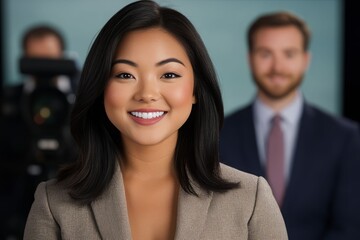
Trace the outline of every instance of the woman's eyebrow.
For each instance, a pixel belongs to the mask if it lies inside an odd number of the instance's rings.
[[[129,60],[123,59],[117,59],[112,62],[112,66],[116,65],[114,64],[120,64],[118,63],[123,64],[127,64],[131,66],[135,67],[139,66],[134,62]]]
[[[180,64],[184,66],[186,65],[183,63],[183,62],[176,58],[169,58],[164,60],[163,60],[157,63],[156,66],[160,66],[171,62],[175,62]]]
[[[156,62],[156,66],[159,66],[172,62],[178,63],[184,66],[186,65],[183,62],[176,58],[169,58],[164,60],[163,60],[157,63]],[[136,67],[139,65],[134,62],[126,59],[117,59],[112,62],[112,66],[116,64],[127,64],[131,66]]]

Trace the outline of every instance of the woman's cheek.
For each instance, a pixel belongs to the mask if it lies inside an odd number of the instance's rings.
[[[192,84],[189,84],[185,85],[169,89],[166,92],[166,93],[169,97],[167,98],[168,100],[171,99],[171,104],[174,106],[181,106],[191,104],[193,103],[193,86]]]

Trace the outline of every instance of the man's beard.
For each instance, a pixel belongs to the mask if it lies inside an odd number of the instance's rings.
[[[260,80],[259,79],[254,73],[253,75],[253,79],[254,79],[256,84],[261,91],[269,98],[273,100],[279,100],[285,98],[294,92],[300,85],[304,76],[304,74],[300,75],[295,81],[291,79],[291,84],[282,89],[278,89],[272,88],[269,87]],[[290,78],[294,79],[296,77],[295,76],[288,74],[272,72],[267,74],[262,78],[268,78],[272,77],[277,76],[283,77],[288,79]]]

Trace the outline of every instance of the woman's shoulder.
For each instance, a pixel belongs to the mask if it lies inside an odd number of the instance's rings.
[[[82,203],[72,198],[70,194],[70,189],[62,182],[60,182],[55,179],[52,179],[47,181],[40,183],[37,188],[35,194],[35,199],[33,204],[36,209],[40,212],[50,212],[52,216],[60,225],[65,222],[71,222],[76,221],[73,214],[76,212],[77,216],[80,216],[84,219],[91,219],[91,215],[90,206]]]
[[[216,199],[217,204],[221,210],[216,214],[223,214],[224,210],[231,217],[229,221],[230,222],[237,218],[245,220],[247,227],[251,233],[251,239],[288,239],[285,226],[284,221],[279,208],[273,196],[272,191],[267,181],[262,177],[247,173],[222,164],[220,167],[222,177],[226,180],[239,183],[239,187],[228,191],[224,194],[214,194]],[[231,209],[228,212],[227,209]]]
[[[233,182],[242,182],[248,184],[256,184],[260,177],[234,168],[224,164],[220,163],[220,172],[222,177],[227,180]]]
[[[56,179],[54,178],[40,183],[37,188],[37,191],[40,191],[45,193],[49,196],[57,196],[62,197],[62,198],[67,196],[68,191],[64,184]]]
[[[30,211],[26,225],[25,235],[25,239],[59,239],[61,234],[62,239],[85,239],[83,236],[93,236],[87,239],[100,239],[93,213],[89,204],[82,204],[70,196],[69,191],[65,184],[54,179],[49,181],[41,182],[38,186],[35,193],[35,198]]]
[[[226,180],[231,182],[235,182],[239,184],[238,188],[229,191],[230,193],[235,194],[239,194],[243,196],[246,191],[245,196],[256,198],[258,191],[262,191],[267,195],[272,195],[272,192],[267,182],[263,177],[248,173],[234,168],[221,163],[220,168],[221,177]]]
[[[56,179],[51,179],[47,181],[45,181],[40,183],[37,188],[35,194],[35,199],[41,199],[46,198],[47,204],[48,202],[49,207],[54,209],[59,207],[60,206],[69,207],[77,205],[79,205],[79,203],[70,196],[70,191],[63,182],[60,182]]]

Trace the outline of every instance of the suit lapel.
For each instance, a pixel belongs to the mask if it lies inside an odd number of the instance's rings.
[[[122,175],[118,163],[113,177],[108,187],[102,195],[98,199],[94,201],[91,205],[95,219],[101,235],[103,239],[131,239],[131,233],[127,209],[125,193]]]
[[[315,135],[314,137],[314,129],[313,129],[315,121],[313,111],[311,107],[305,103],[303,111],[301,118],[296,141],[291,169],[289,182],[287,188],[284,201],[282,207],[285,212],[289,203],[298,201],[297,197],[300,195],[298,193],[302,191],[300,188],[304,185],[303,183],[304,173],[308,172],[311,165],[313,164],[312,161],[313,158],[308,154],[312,152],[311,147],[317,145],[312,142],[317,140]]]
[[[243,148],[242,151],[244,154],[244,164],[245,169],[240,169],[252,173],[259,176],[264,176],[265,173],[260,161],[258,148],[256,139],[256,135],[254,122],[253,111],[253,104],[244,109],[244,115],[238,121],[244,121],[244,123],[238,125],[242,126],[241,133],[239,133],[241,139],[240,148]]]
[[[212,192],[208,193],[205,191],[193,185],[195,190],[199,196],[190,195],[180,188],[179,193],[177,215],[177,225],[176,229],[175,240],[199,239],[204,227],[207,216],[209,206],[211,202],[212,196]]]

